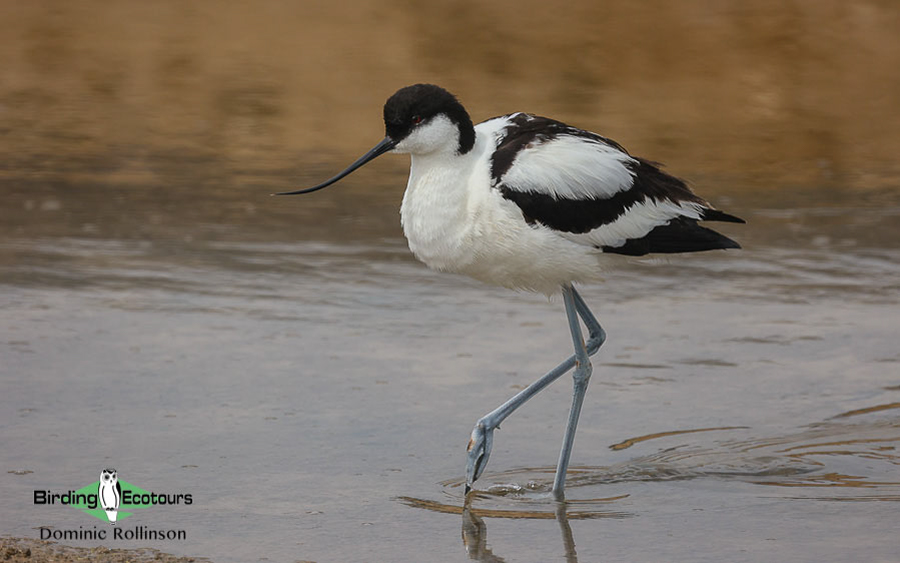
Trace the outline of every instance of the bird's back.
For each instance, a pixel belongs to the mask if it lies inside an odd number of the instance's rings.
[[[714,209],[709,203],[692,192],[683,181],[661,170],[658,164],[631,155],[615,141],[547,118],[520,113],[502,117],[504,125],[496,129],[495,150],[491,158],[491,187],[518,206],[525,221],[535,228],[546,228],[573,242],[592,246],[603,252],[631,255],[698,251],[740,247],[736,242],[697,223],[702,220],[744,222],[739,218]]]

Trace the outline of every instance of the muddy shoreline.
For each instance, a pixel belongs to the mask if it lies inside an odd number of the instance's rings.
[[[88,561],[102,563],[125,563],[151,561],[166,563],[210,562],[208,558],[194,557],[180,557],[172,555],[150,548],[128,549],[112,549],[101,546],[87,548],[67,546],[51,541],[22,538],[0,538],[0,560],[5,562],[22,563],[28,562],[33,563],[47,562],[64,563],[84,562]]]

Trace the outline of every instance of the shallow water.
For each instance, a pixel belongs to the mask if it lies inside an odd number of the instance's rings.
[[[868,119],[898,87],[887,81],[851,109],[826,102],[851,98],[842,80],[820,95],[824,62],[807,62],[800,85],[770,78],[786,75],[766,47],[729,46],[714,57],[748,57],[756,74],[731,70],[739,84],[757,84],[759,123],[724,103],[730,92],[719,76],[689,69],[669,100],[659,100],[636,75],[618,85],[557,77],[563,98],[517,74],[531,62],[545,71],[555,59],[529,49],[514,57],[501,39],[491,45],[518,89],[502,90],[464,53],[439,54],[440,40],[474,19],[462,11],[420,42],[395,33],[375,51],[394,54],[375,67],[362,48],[373,16],[390,30],[417,17],[403,6],[360,7],[356,41],[337,33],[277,39],[297,47],[338,41],[323,57],[330,65],[350,65],[360,75],[317,73],[318,84],[298,74],[314,64],[299,54],[295,74],[261,37],[294,21],[307,30],[335,24],[336,12],[216,10],[204,3],[146,13],[126,3],[105,17],[126,27],[93,35],[94,13],[71,8],[19,8],[16,31],[5,34],[4,131],[0,210],[0,534],[38,538],[39,527],[89,529],[101,523],[69,507],[33,505],[34,489],[70,490],[94,481],[101,467],[116,466],[122,479],[149,490],[192,493],[192,506],[153,507],[122,521],[121,526],[185,529],[187,541],[119,541],[114,547],[148,547],[220,561],[807,561],[895,561],[900,425],[900,193],[894,129]],[[636,153],[666,161],[715,204],[749,221],[721,228],[744,245],[743,251],[617,262],[605,283],[581,291],[610,336],[597,356],[575,447],[565,506],[548,498],[572,387],[563,378],[509,419],[497,433],[490,465],[468,504],[463,497],[465,446],[474,421],[571,353],[562,303],[429,271],[409,256],[396,215],[405,179],[406,157],[384,157],[332,189],[302,198],[269,198],[268,193],[326,177],[380,138],[380,103],[397,85],[414,80],[412,70],[455,88],[478,119],[525,106],[609,133]],[[789,16],[760,9],[703,16],[692,8],[674,16],[682,39],[694,25],[717,30],[729,18],[756,24],[746,37],[766,37],[787,20],[828,21],[828,3],[811,4]],[[872,44],[897,10],[859,2],[846,9]],[[812,124],[855,148],[840,153],[802,144],[797,132]],[[898,46],[888,43],[857,77],[861,83],[897,58]],[[695,86],[709,86],[708,123],[687,103]],[[673,62],[648,43],[635,57],[661,71]],[[764,146],[759,136],[737,134],[763,125],[790,133]],[[823,52],[839,72],[853,67],[854,52]],[[575,53],[561,32],[547,35],[548,52]],[[580,58],[570,73],[611,77]],[[586,8],[563,17],[612,26]],[[824,30],[788,42],[802,53]],[[124,51],[109,50],[121,34],[132,37]],[[379,86],[371,92],[351,88],[355,79]],[[436,70],[444,59],[457,61],[452,72]],[[649,27],[653,14],[629,14]],[[646,100],[640,112],[623,100]]]

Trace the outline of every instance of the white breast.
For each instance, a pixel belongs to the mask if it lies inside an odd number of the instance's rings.
[[[471,166],[460,166],[464,157],[422,156],[413,155],[409,180],[401,207],[401,223],[411,251],[420,260],[430,267],[446,271],[459,271],[470,259],[472,223],[468,214],[468,192],[466,188],[466,178],[471,172]]]

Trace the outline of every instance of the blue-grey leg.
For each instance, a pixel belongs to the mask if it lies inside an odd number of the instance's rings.
[[[567,315],[575,352],[575,370],[573,374],[574,387],[572,404],[560,454],[552,490],[557,499],[563,500],[567,470],[573,446],[577,425],[586,391],[592,372],[592,366],[588,355],[595,353],[605,336],[601,327],[580,296],[572,286],[565,286],[563,290]],[[593,348],[590,352],[583,338],[579,318],[579,312],[582,316],[590,332],[589,342],[596,336],[600,336],[601,341],[597,343],[591,343]]]
[[[487,464],[492,448],[493,432],[509,415],[535,395],[572,368],[576,367],[573,401],[553,488],[554,493],[558,498],[562,498],[565,481],[565,475],[571,453],[578,418],[591,371],[591,365],[588,357],[597,351],[605,340],[606,334],[578,292],[571,285],[563,286],[563,296],[576,353],[545,375],[527,387],[496,409],[480,419],[473,430],[468,447],[466,493],[470,490],[472,484],[479,478]],[[588,343],[584,343],[578,318],[580,316],[589,332]]]

